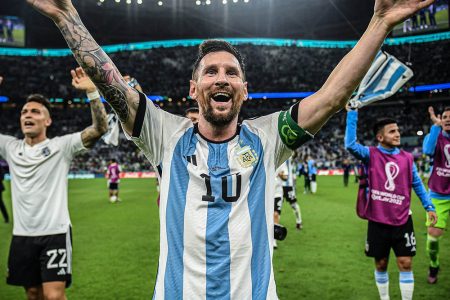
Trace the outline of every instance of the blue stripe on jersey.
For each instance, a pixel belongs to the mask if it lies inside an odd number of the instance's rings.
[[[214,202],[209,202],[208,205],[206,235],[206,299],[230,299],[230,247],[228,227],[229,215],[232,207],[232,203],[226,203],[222,197],[222,177],[230,174],[230,169],[228,163],[228,143],[218,144],[208,143],[209,148],[208,161],[208,168],[211,181],[212,194],[214,198]]]
[[[251,263],[252,281],[252,300],[266,299],[271,271],[271,266],[269,245],[266,218],[265,205],[265,197],[266,175],[264,164],[264,154],[262,145],[259,137],[255,134],[249,131],[246,126],[242,126],[240,134],[240,138],[244,145],[250,145],[252,149],[256,151],[257,155],[259,156],[259,160],[252,173],[250,179],[250,188],[248,196],[248,203],[251,223],[252,245],[252,259]]]
[[[198,140],[191,127],[180,139],[177,144],[172,155],[171,171],[166,212],[166,229],[168,250],[164,282],[165,299],[183,299],[183,270],[184,234],[184,217],[186,202],[186,197],[189,181],[189,174],[187,168],[187,161],[186,156],[194,154]]]

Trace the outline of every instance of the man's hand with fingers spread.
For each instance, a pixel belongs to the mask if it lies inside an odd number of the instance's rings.
[[[71,70],[72,82],[72,86],[78,90],[84,91],[87,93],[95,92],[97,89],[93,82],[91,80],[81,67],[79,67],[74,70]]]

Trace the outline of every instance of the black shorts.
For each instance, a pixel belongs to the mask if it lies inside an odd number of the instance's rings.
[[[274,212],[279,212],[277,213],[281,214],[281,210],[283,201],[283,198],[279,197],[275,197],[277,198],[274,198]]]
[[[71,264],[72,258],[72,246],[70,229],[67,234],[61,234],[31,237],[23,236],[13,236],[11,243],[8,262],[7,284],[28,287],[40,286],[43,282],[62,281],[66,281],[66,287],[70,287],[72,268]]]
[[[109,189],[112,190],[118,190],[118,183],[109,183]]]
[[[286,200],[291,204],[296,202],[297,201],[295,191],[292,186],[283,186],[283,195]]]
[[[398,226],[387,225],[371,221],[368,222],[368,228],[365,252],[367,256],[376,258],[377,259],[385,258],[389,257],[391,247],[397,257],[402,256],[415,256],[416,252],[416,242],[412,218],[409,216],[408,220],[405,224]]]
[[[317,181],[316,180],[316,174],[312,174],[308,177],[310,177],[310,181],[313,182]]]

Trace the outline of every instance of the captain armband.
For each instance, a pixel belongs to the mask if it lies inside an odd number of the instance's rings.
[[[296,149],[308,141],[314,138],[314,135],[305,130],[298,125],[296,121],[292,117],[292,111],[297,112],[295,115],[298,115],[298,104],[296,104],[287,111],[281,111],[278,118],[278,129],[280,137],[282,141],[289,149],[294,150]]]

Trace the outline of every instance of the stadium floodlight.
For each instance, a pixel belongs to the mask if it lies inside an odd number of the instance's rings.
[[[120,3],[120,0],[115,0],[116,3]]]
[[[227,4],[227,0],[222,0],[223,5],[224,4]]]
[[[162,1],[158,1],[158,5],[161,6],[163,5],[163,2]]]
[[[196,5],[201,5],[201,1],[199,0],[197,0],[196,3]]]
[[[205,1],[206,5],[210,5],[211,3],[211,1],[209,0],[207,0]]]
[[[244,0],[245,3],[249,3],[249,0]]]
[[[105,0],[98,0],[103,3]]]
[[[137,0],[138,5],[139,4],[142,4],[142,0]]]
[[[424,134],[422,130],[418,130],[420,131],[417,131],[417,135],[420,136],[422,136]]]
[[[127,5],[128,4],[131,4],[131,0],[126,0]]]
[[[239,1],[237,0],[233,0],[234,3],[237,3]]]

